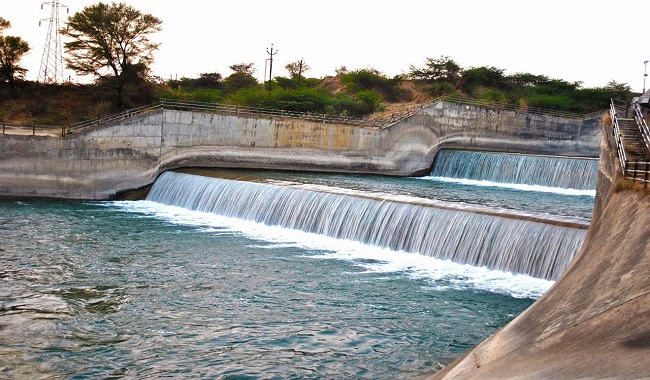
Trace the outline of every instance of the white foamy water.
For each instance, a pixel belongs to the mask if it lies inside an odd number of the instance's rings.
[[[200,228],[207,233],[240,233],[249,238],[266,243],[254,245],[258,248],[273,248],[296,247],[312,251],[312,258],[346,260],[362,267],[367,271],[379,273],[401,273],[412,278],[430,281],[432,287],[443,289],[447,288],[477,290],[505,294],[518,298],[539,298],[554,282],[522,275],[459,264],[414,253],[400,252],[352,241],[339,239],[240,219],[225,217],[210,213],[194,211],[174,206],[169,206],[149,201],[105,202],[124,211],[133,212],[160,219],[176,224]]]
[[[529,191],[549,193],[553,193],[571,196],[590,196],[595,197],[596,193],[596,190],[589,190],[569,189],[536,185],[519,184],[509,183],[502,183],[484,180],[459,179],[457,178],[431,176],[419,177],[424,180],[429,180],[467,185],[487,187],[494,187],[511,189],[523,191]]]

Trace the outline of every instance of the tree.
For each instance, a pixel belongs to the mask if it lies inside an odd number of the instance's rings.
[[[66,62],[69,68],[81,75],[91,75],[111,83],[117,92],[119,106],[124,107],[125,98],[124,91],[126,86],[136,80],[145,78],[153,61],[153,51],[157,50],[159,44],[154,43],[148,38],[151,34],[161,30],[161,20],[149,14],[144,14],[134,8],[123,3],[109,5],[100,3],[86,7],[68,19],[67,27],[60,32],[73,40],[64,44],[68,56]]]
[[[222,86],[222,78],[223,80],[221,73],[202,73],[196,81],[197,87],[206,88],[220,89]]]
[[[0,18],[0,34],[2,34],[6,29],[10,28],[11,25],[9,21],[1,17]]]
[[[614,95],[612,96],[616,99],[623,100],[623,99],[628,100],[629,96],[631,93],[631,87],[626,83],[619,83],[614,80],[610,80],[604,89],[610,90]]]
[[[237,63],[239,64],[234,64],[228,67],[235,73],[252,75],[254,74],[256,70],[254,67],[254,63]]]
[[[292,78],[297,77],[298,82],[300,82],[302,74],[307,71],[310,70],[310,66],[301,59],[300,61],[291,62],[286,65],[285,64],[285,68],[288,72]]]
[[[410,75],[413,79],[420,80],[431,83],[436,82],[445,81],[451,84],[455,87],[458,87],[460,81],[462,69],[454,60],[447,56],[441,56],[437,58],[426,58],[425,67],[419,68],[413,65],[410,66]]]
[[[0,77],[4,81],[8,81],[12,90],[15,90],[15,82],[16,78],[24,76],[27,71],[26,69],[18,65],[23,56],[29,52],[30,48],[27,42],[16,36],[4,36],[0,34]],[[0,33],[9,28],[10,26],[10,22],[0,17]]]
[[[462,87],[465,92],[470,93],[477,87],[480,86],[492,88],[501,90],[506,89],[506,83],[504,75],[504,70],[493,67],[484,67],[474,67],[463,71],[462,76]]]
[[[243,88],[252,87],[258,85],[257,80],[253,76],[255,69],[253,63],[241,63],[239,64],[234,64],[228,67],[234,72],[231,75],[224,79],[223,84],[225,94],[226,93],[234,93]]]

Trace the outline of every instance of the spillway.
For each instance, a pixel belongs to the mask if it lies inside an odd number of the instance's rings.
[[[591,190],[595,189],[598,166],[598,160],[592,159],[556,157],[513,154],[493,153],[469,151],[442,150],[437,154],[431,175],[435,177],[441,177],[476,180],[504,183],[534,185],[568,189]]]
[[[299,189],[293,187],[207,177],[166,171],[157,179],[146,200],[188,209],[314,233],[345,240],[352,240],[397,251],[413,252],[458,263],[528,275],[554,281],[565,270],[581,246],[586,231],[581,228],[573,228],[510,217],[489,215],[458,210],[443,209],[415,204],[382,200],[332,193]]]

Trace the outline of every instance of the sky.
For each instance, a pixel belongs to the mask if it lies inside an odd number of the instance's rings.
[[[584,87],[602,87],[612,80],[630,85],[633,91],[640,92],[643,86],[645,62],[650,60],[650,39],[647,34],[650,23],[650,0],[591,1],[569,0],[528,1],[522,0],[402,0],[398,1],[336,0],[321,1],[275,0],[194,0],[172,1],[150,0],[121,0],[140,11],[161,18],[163,30],[151,37],[161,45],[154,55],[153,74],[164,79],[185,77],[196,78],[202,73],[220,72],[224,77],[232,73],[228,66],[238,63],[254,63],[258,80],[264,79],[270,45],[277,51],[273,63],[273,76],[288,76],[284,65],[302,59],[310,68],[306,76],[319,78],[335,74],[336,69],[343,66],[350,70],[373,68],[388,76],[408,73],[411,65],[424,66],[426,59],[448,56],[464,68],[494,66],[510,74],[525,72],[573,82],[580,81]],[[28,70],[27,79],[35,80],[38,74],[47,32],[52,0],[44,3],[37,0],[0,0],[0,16],[10,21],[13,26],[4,34],[20,36],[33,48],[20,64]],[[99,0],[58,0],[68,7],[71,15]],[[85,81],[66,69],[65,75],[75,81]],[[67,19],[66,8],[61,9],[61,23]]]

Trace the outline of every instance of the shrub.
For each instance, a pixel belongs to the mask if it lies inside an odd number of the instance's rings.
[[[436,97],[451,95],[457,95],[458,93],[455,87],[449,82],[442,81],[440,82],[436,82],[430,85],[427,89],[427,91],[431,96]]]
[[[572,100],[568,97],[563,95],[555,95],[540,94],[529,97],[526,100],[529,106],[538,108],[547,109],[552,109],[557,110],[568,111],[572,109],[573,104]]]

